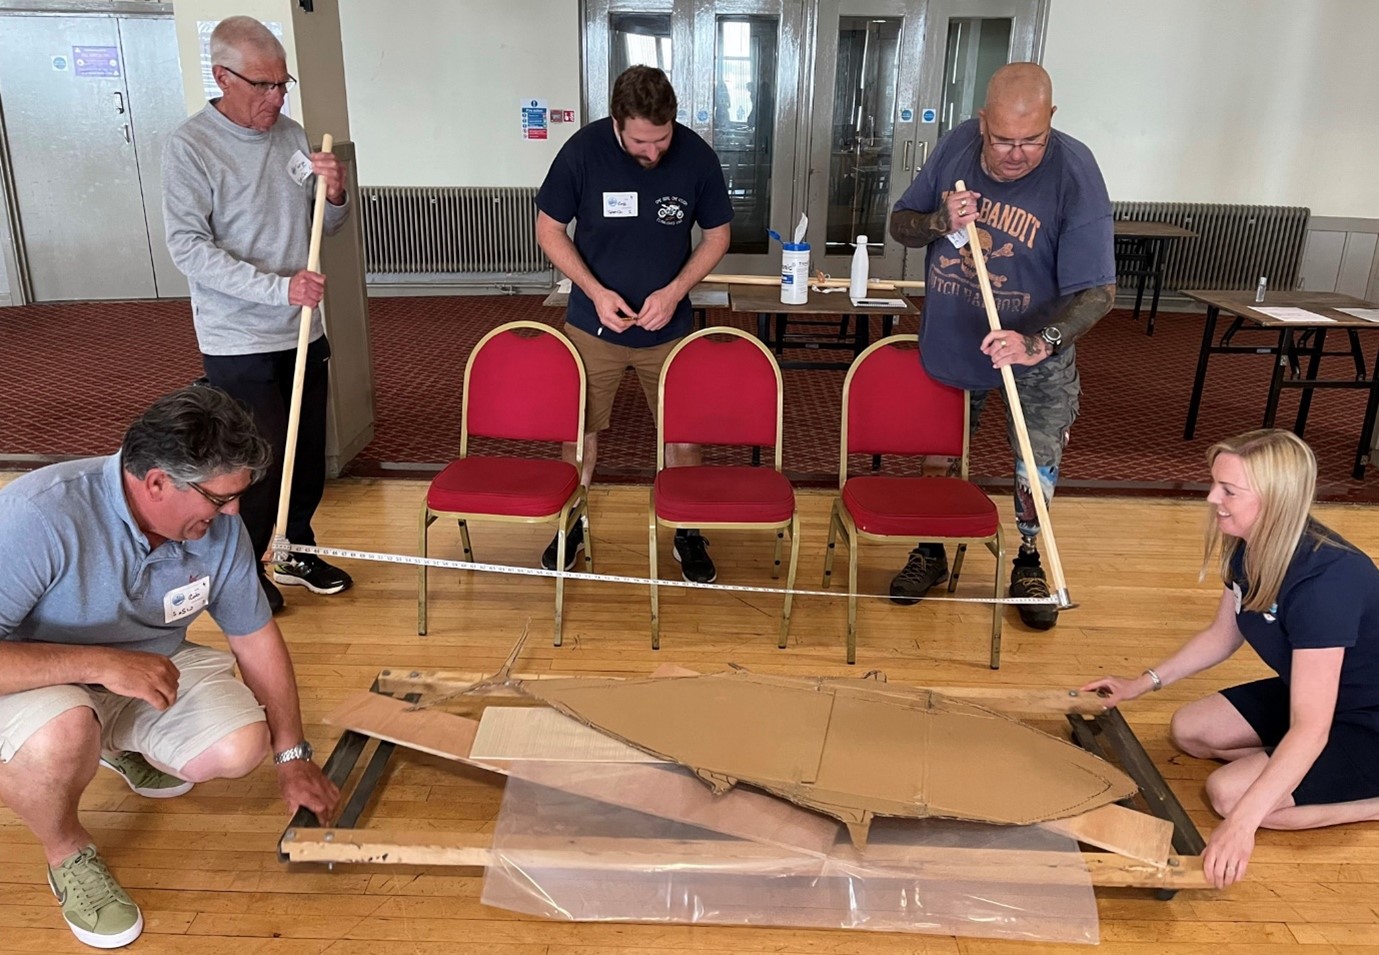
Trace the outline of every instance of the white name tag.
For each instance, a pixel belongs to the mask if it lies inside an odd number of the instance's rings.
[[[638,213],[638,196],[636,192],[603,192],[603,201],[604,217],[608,218],[627,217],[636,217]]]
[[[1236,583],[1232,583],[1231,587],[1234,597],[1235,614],[1239,615],[1242,611],[1243,599],[1243,593],[1241,587]]]
[[[312,161],[301,150],[297,150],[290,159],[287,168],[289,175],[297,185],[301,186],[312,173]]]
[[[165,623],[171,623],[195,614],[207,606],[211,578],[206,576],[187,584],[169,591],[164,597]]]
[[[954,247],[959,249],[968,243],[968,235],[965,228],[949,234],[946,237]]]

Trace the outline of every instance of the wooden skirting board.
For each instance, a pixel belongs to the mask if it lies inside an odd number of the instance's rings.
[[[334,828],[318,828],[310,814],[298,812],[279,841],[281,858],[294,862],[485,866],[495,857],[489,835],[471,833],[409,833],[354,829],[397,745],[489,770],[497,784],[515,769],[527,779],[533,755],[511,760],[474,748],[480,721],[432,707],[446,702],[527,706],[531,701],[505,686],[485,687],[482,697],[462,695],[485,676],[473,672],[384,670],[373,688],[344,700],[327,719],[347,730],[324,767],[343,788],[370,739],[381,740]],[[560,840],[523,847],[551,867],[593,868],[666,864],[709,855],[737,872],[756,859],[765,871],[811,871],[823,857],[856,850],[836,844],[837,824],[765,793],[739,787],[716,797],[691,776],[665,772],[653,762],[637,761],[589,775],[562,774],[558,780],[534,780],[580,796],[734,836],[740,841]],[[868,854],[904,851],[904,862],[951,868],[956,876],[1036,883],[1089,878],[1093,885],[1168,890],[1209,888],[1202,873],[1200,835],[1182,830],[1186,816],[1160,811],[1166,785],[1150,764],[1151,780],[1141,779],[1147,759],[1124,760],[1155,815],[1116,804],[1041,825],[1091,848],[1081,854],[994,850],[867,849]],[[1104,718],[1100,703],[1071,691],[946,687],[939,692],[1025,718],[1065,717],[1088,725]],[[562,760],[599,759],[599,741],[561,734]],[[548,747],[539,758],[548,760],[552,728],[543,721],[506,720],[518,736],[525,721],[534,745]],[[1116,713],[1116,732],[1100,734],[1097,750],[1130,732]],[[685,675],[691,671],[663,668],[659,675]]]

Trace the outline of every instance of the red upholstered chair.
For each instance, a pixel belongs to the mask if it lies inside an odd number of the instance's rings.
[[[856,663],[857,546],[862,539],[901,538],[958,545],[947,590],[955,590],[968,543],[982,543],[996,556],[993,593],[998,600],[1003,596],[1004,547],[999,514],[995,503],[968,479],[968,393],[936,382],[924,371],[914,347],[916,335],[894,335],[872,345],[855,359],[846,377],[843,390],[840,467],[840,494],[832,510],[822,586],[830,586],[836,539],[840,533],[849,553],[847,663]],[[849,477],[848,455],[948,456],[960,460],[959,477],[902,477],[867,474]],[[999,668],[1002,605],[992,604],[990,667]]]
[[[773,577],[779,577],[783,537],[788,529],[792,541],[786,587],[793,590],[798,558],[798,524],[793,487],[781,473],[782,387],[780,369],[768,349],[753,335],[732,327],[711,327],[689,335],[670,353],[661,369],[658,408],[657,473],[650,496],[649,529],[653,649],[659,649],[658,556],[658,528],[762,528],[776,531]],[[704,466],[665,468],[665,446],[673,443],[774,447],[774,467]],[[778,645],[785,648],[792,602],[788,593],[784,600]]]
[[[585,373],[576,351],[563,334],[545,325],[525,320],[504,324],[486,334],[473,349],[465,366],[459,459],[450,463],[430,484],[420,515],[420,554],[427,556],[429,526],[438,518],[458,519],[465,561],[474,560],[467,523],[475,519],[522,523],[556,523],[559,542],[556,567],[564,568],[566,537],[583,519],[585,572],[592,571],[592,536],[589,531],[585,489],[580,485],[585,413]],[[573,442],[577,448],[575,465],[559,459],[470,455],[469,444],[471,436],[524,440]],[[427,568],[419,569],[418,634],[427,633]],[[554,644],[561,645],[564,578],[556,577]]]

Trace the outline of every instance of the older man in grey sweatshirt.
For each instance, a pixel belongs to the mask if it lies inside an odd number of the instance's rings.
[[[313,187],[327,189],[325,232],[334,234],[349,215],[343,169],[332,153],[312,153],[302,126],[281,114],[287,91],[297,82],[287,72],[284,48],[268,29],[251,17],[237,16],[221,21],[211,36],[212,72],[223,95],[181,124],[168,140],[162,156],[163,202],[171,259],[189,279],[195,327],[207,379],[247,405],[274,452],[274,469],[242,497],[241,511],[256,557],[270,546],[282,473],[301,307],[320,305],[325,277],[307,269]],[[318,309],[313,316],[286,534],[292,543],[315,544],[311,521],[324,489],[329,346]],[[273,582],[305,586],[315,593],[338,593],[353,584],[348,574],[313,555],[297,554],[271,568]],[[259,578],[273,611],[282,606],[282,595],[263,572]]]

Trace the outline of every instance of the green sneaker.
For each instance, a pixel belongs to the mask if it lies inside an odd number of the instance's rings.
[[[75,936],[85,944],[99,948],[116,948],[131,944],[141,933],[144,925],[141,911],[111,874],[93,844],[66,858],[58,867],[48,867],[48,882],[61,907],[64,918]]]
[[[194,784],[157,769],[148,763],[141,754],[134,752],[119,753],[102,753],[101,765],[121,775],[136,794],[151,798],[172,798],[188,792]]]

